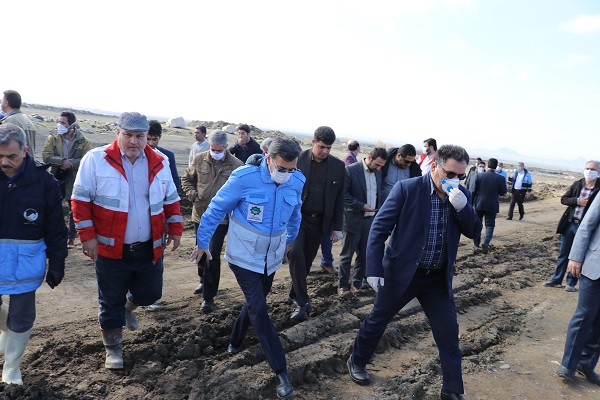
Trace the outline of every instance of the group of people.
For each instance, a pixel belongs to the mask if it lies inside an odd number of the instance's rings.
[[[266,298],[286,255],[291,277],[289,297],[293,307],[289,318],[298,322],[310,316],[311,303],[306,280],[320,245],[323,269],[338,276],[338,294],[356,293],[369,285],[376,293],[373,309],[360,326],[347,365],[351,380],[363,386],[371,381],[367,366],[390,320],[411,300],[417,297],[430,322],[442,366],[441,399],[464,399],[456,310],[452,290],[455,261],[461,234],[480,243],[483,217],[487,226],[482,248],[486,253],[492,235],[499,197],[506,192],[507,180],[493,157],[469,182],[470,187],[461,186],[470,158],[463,147],[452,145],[437,146],[435,139],[427,139],[419,157],[413,144],[389,149],[375,147],[364,157],[360,157],[360,144],[351,140],[344,162],[329,153],[337,137],[331,128],[323,125],[315,130],[310,148],[303,151],[296,139],[280,136],[259,144],[252,137],[249,125],[238,125],[236,143],[228,148],[228,134],[218,129],[206,137],[206,128],[198,125],[185,172],[179,180],[173,153],[157,145],[163,132],[160,124],[135,111],[121,114],[113,143],[96,148],[82,134],[72,113],[61,112],[56,134],[48,135],[42,155],[44,164],[34,161],[25,129],[17,125],[21,98],[15,91],[6,91],[1,103],[4,115],[0,129],[0,210],[2,217],[0,247],[6,256],[0,261],[0,294],[10,295],[10,306],[0,304],[0,355],[4,355],[2,382],[23,384],[19,365],[35,319],[35,292],[44,279],[52,289],[62,282],[68,247],[73,247],[75,230],[79,236],[83,253],[94,261],[98,286],[99,322],[106,353],[105,368],[123,369],[123,327],[138,329],[137,307],[154,305],[162,297],[164,248],[178,249],[183,229],[177,185],[193,204],[192,218],[197,233],[196,246],[189,259],[197,264],[200,283],[193,292],[203,295],[202,312],[212,312],[220,278],[220,257],[227,234],[225,257],[244,295],[244,304],[232,328],[227,352],[240,353],[248,328],[252,325],[276,380],[276,394],[283,399],[293,393],[281,342],[268,314]],[[581,231],[594,233],[600,209],[592,204],[599,164],[586,164],[593,173],[572,190],[576,201],[564,200],[573,210],[566,218],[564,233],[580,228],[572,244],[568,269],[590,291],[568,329],[571,351],[563,362],[563,376],[572,376],[576,367],[590,378],[599,354],[591,338],[581,336],[581,325],[598,327],[587,311],[591,304],[598,309],[596,268],[588,262],[587,245],[577,241]],[[522,219],[522,199],[531,188],[531,175],[523,168],[517,170],[508,180]],[[339,268],[333,267],[332,243],[342,240]],[[65,225],[61,198],[70,199],[69,223]],[[406,227],[411,227],[410,240],[406,240]]]

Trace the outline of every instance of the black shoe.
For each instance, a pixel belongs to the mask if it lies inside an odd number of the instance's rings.
[[[291,298],[293,297],[288,296],[288,302],[295,305],[296,306],[298,306],[298,304],[296,300],[297,299]]]
[[[199,283],[199,285],[193,290],[194,295],[199,295],[203,293],[203,283]]]
[[[241,352],[243,348],[242,345],[236,346],[230,343],[228,346],[227,351],[228,353],[235,354]]]
[[[557,371],[556,372],[557,375],[562,378],[569,381],[572,381],[576,371],[575,369],[569,369],[561,365]]]
[[[464,400],[464,396],[463,394],[453,393],[447,393],[442,390],[440,394],[440,399],[443,400]]]
[[[489,250],[489,245],[487,244],[482,244],[481,249],[482,247],[482,252],[483,254],[487,254]]]
[[[558,288],[562,288],[562,284],[561,283],[557,283],[551,280],[545,282],[542,284],[546,287]]]
[[[351,355],[347,361],[347,366],[351,379],[356,383],[360,385],[368,385],[370,382],[370,377],[368,372],[365,367],[360,367],[353,363]]]
[[[304,319],[307,313],[308,314],[311,310],[311,306],[310,302],[309,302],[302,306],[297,305],[295,310],[291,315],[290,319],[296,321],[300,321]]]
[[[512,216],[510,216],[505,219],[507,220],[512,220]]]
[[[522,220],[524,216],[522,215],[520,215],[519,220]]]
[[[285,370],[284,372],[277,374],[275,379],[276,381],[276,391],[278,398],[287,398],[293,393],[293,388],[289,380],[288,374]]]
[[[594,370],[589,368],[584,367],[582,364],[578,364],[576,368],[577,371],[586,377],[587,380],[592,383],[598,385],[600,385],[600,375],[594,372]]]
[[[204,299],[204,300],[201,306],[201,311],[205,313],[209,313],[213,311],[215,307],[213,299]]]

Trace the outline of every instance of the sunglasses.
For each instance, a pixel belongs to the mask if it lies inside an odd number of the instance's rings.
[[[445,170],[440,164],[440,168],[445,172],[446,176],[448,179],[452,179],[456,177],[461,180],[465,178],[465,174],[459,174],[455,172]]]

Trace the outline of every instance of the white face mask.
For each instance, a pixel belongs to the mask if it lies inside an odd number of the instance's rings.
[[[502,167],[497,166],[499,167],[496,168],[496,172],[502,172]]]
[[[448,192],[452,189],[458,189],[460,182],[459,178],[455,178],[449,179],[444,178],[440,181],[444,189]]]
[[[598,171],[589,170],[585,169],[583,173],[586,180],[588,181],[592,181],[598,178]]]
[[[59,134],[66,134],[69,130],[68,128],[63,125],[59,123],[57,126],[58,135]]]
[[[219,161],[223,159],[225,155],[225,152],[217,153],[216,153],[211,150],[210,149],[210,154],[213,159]]]
[[[288,181],[293,173],[285,172],[281,172],[274,168],[273,171],[270,172],[271,178],[275,183],[282,184]]]
[[[423,151],[421,151],[425,154],[429,154],[429,147],[423,147]]]
[[[517,166],[516,171],[520,172],[523,171],[523,167],[519,166]]]
[[[482,173],[486,170],[482,167],[479,167],[478,170],[479,173]]]

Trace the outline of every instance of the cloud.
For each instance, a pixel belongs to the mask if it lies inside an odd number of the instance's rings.
[[[495,78],[499,76],[503,75],[507,72],[507,68],[503,66],[496,66],[492,68],[490,72],[492,76],[493,77]]]
[[[567,59],[557,64],[557,68],[567,69],[574,68],[593,61],[598,57],[590,54],[570,54]]]
[[[468,47],[467,43],[462,39],[457,37],[452,40],[450,44],[451,47],[460,48],[464,48]]]
[[[442,0],[443,4],[449,7],[466,7],[471,6],[471,0]]]
[[[600,33],[600,15],[582,15],[571,21],[564,23],[559,26],[559,30],[564,31],[571,33],[577,34],[581,34]]]
[[[518,74],[518,78],[521,80],[526,80],[530,79],[530,74],[528,72],[524,71],[523,71]]]

